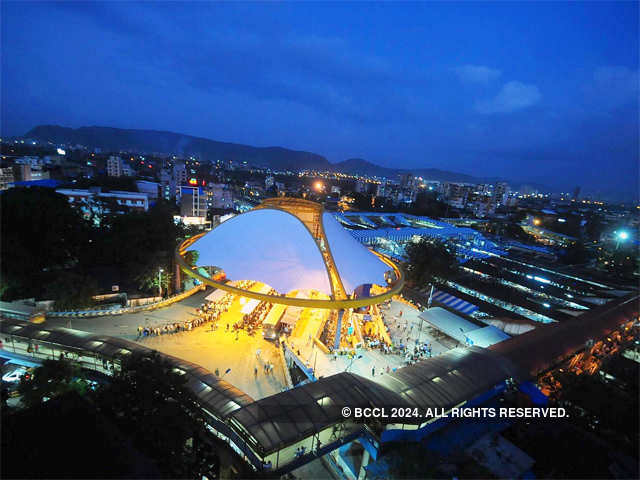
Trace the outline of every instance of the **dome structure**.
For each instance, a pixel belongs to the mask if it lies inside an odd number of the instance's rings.
[[[269,285],[280,293],[288,293],[294,290],[316,290],[328,295],[332,293],[327,270],[321,252],[304,224],[294,216],[282,210],[260,209],[251,211],[229,219],[194,243],[189,249],[198,251],[198,265],[203,266],[215,266],[221,268],[229,279],[238,280],[255,280]]]
[[[224,222],[211,231],[188,240],[180,247],[176,258],[182,271],[209,285],[240,295],[276,303],[323,308],[342,308],[368,305],[385,300],[400,290],[403,282],[402,272],[390,260],[369,250],[352,237],[321,205],[301,199],[276,198],[267,200],[253,210],[236,216]],[[228,280],[248,280],[261,282],[274,289],[279,295],[271,295],[240,289],[228,283],[222,283],[203,276],[184,262],[183,255],[190,251],[197,251],[197,267],[217,267],[224,272]],[[353,298],[356,287],[374,283],[389,289],[377,298]],[[288,294],[295,291],[314,291],[329,296],[331,300],[308,299]]]

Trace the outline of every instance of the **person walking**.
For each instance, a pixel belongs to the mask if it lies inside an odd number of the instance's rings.
[[[372,377],[375,376],[375,366],[373,366],[372,369]]]
[[[220,375],[220,373],[218,368],[216,368],[215,370],[215,374],[218,378]]]
[[[256,377],[257,379],[258,370],[257,366],[255,367],[254,368],[254,377]]]

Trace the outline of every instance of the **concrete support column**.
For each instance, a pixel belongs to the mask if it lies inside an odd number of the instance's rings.
[[[178,264],[176,264],[175,267],[175,292],[173,293],[180,293],[181,291],[181,272],[180,268]]]

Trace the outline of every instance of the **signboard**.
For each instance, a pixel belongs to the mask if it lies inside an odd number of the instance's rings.
[[[114,292],[118,292],[119,290],[119,285],[112,285],[111,289],[113,293]]]

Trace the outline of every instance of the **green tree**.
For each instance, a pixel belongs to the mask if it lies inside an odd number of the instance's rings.
[[[217,469],[218,461],[217,456],[205,440],[208,435],[204,416],[193,392],[188,388],[185,376],[176,372],[173,366],[156,352],[150,353],[135,353],[123,359],[121,369],[115,373],[109,384],[104,385],[96,391],[95,400],[100,409],[117,423],[120,428],[131,436],[134,444],[139,450],[155,460],[162,471],[170,478],[199,478],[213,469]]]
[[[455,274],[457,270],[457,263],[455,255],[447,245],[440,241],[432,241],[423,237],[419,241],[409,243],[406,248],[407,263],[406,268],[407,278],[411,284],[418,287],[432,282],[436,279],[445,279],[452,278]]]
[[[560,257],[563,263],[571,265],[582,264],[588,261],[590,257],[590,253],[587,249],[583,243],[578,241],[573,243],[565,249],[564,254]]]
[[[46,398],[51,398],[68,392],[73,391],[83,394],[87,392],[89,385],[83,373],[78,365],[69,361],[64,360],[44,360],[41,366],[35,369],[32,375],[27,379],[23,377],[18,386],[18,391],[22,397],[22,402],[25,406],[30,407],[38,405]]]
[[[108,215],[104,217],[100,227],[96,227],[90,256],[86,261],[117,268],[120,272],[124,284],[135,285],[150,291],[157,290],[158,269],[163,268],[165,272],[163,281],[167,279],[166,273],[172,271],[174,251],[185,232],[183,226],[177,225],[173,220],[173,206],[166,202],[160,201],[146,212],[131,211],[125,214]]]
[[[3,192],[0,217],[0,291],[4,300],[39,296],[43,285],[53,277],[48,272],[70,268],[77,264],[79,256],[88,244],[89,234],[88,224],[79,211],[71,207],[66,197],[50,189],[42,188],[14,188]]]
[[[56,273],[56,278],[46,284],[42,294],[44,298],[55,300],[54,307],[59,310],[76,309],[91,306],[93,301],[92,297],[98,293],[98,288],[96,282],[92,277],[71,271],[61,271]]]

